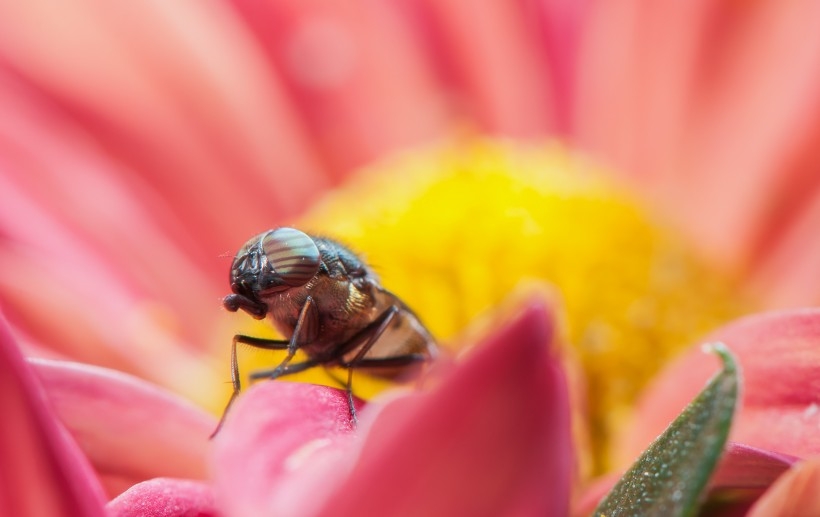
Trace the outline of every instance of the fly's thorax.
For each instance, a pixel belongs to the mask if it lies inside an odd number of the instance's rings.
[[[276,329],[288,339],[292,336],[303,307],[310,295],[313,308],[307,316],[316,320],[309,322],[311,328],[315,328],[316,335],[308,342],[304,343],[304,347],[309,354],[311,348],[322,349],[331,344],[346,341],[368,325],[380,314],[381,305],[373,295],[374,289],[369,281],[338,278],[332,278],[326,275],[319,275],[305,286],[271,294],[263,299],[270,309],[269,316]]]
[[[269,308],[268,316],[274,326],[285,338],[290,339],[298,322],[299,317],[308,295],[309,291],[305,288],[292,288],[285,291],[270,294],[270,295],[263,297]]]

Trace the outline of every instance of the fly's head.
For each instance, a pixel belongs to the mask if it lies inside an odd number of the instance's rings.
[[[262,319],[267,315],[269,308],[264,299],[292,288],[304,286],[318,273],[321,261],[320,253],[313,239],[305,233],[292,228],[282,227],[259,234],[245,243],[234,258],[230,274],[230,282],[233,293],[225,297],[223,303],[226,309],[233,312],[241,309],[257,319]]]

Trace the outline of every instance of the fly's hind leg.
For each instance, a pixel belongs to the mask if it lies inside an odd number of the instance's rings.
[[[399,308],[393,305],[349,341],[349,343],[361,341],[362,345],[356,354],[350,361],[340,362],[339,365],[348,370],[348,375],[345,387],[352,421],[354,427],[358,422],[357,412],[354,404],[352,384],[353,380],[353,370],[357,368],[374,367],[399,367],[426,361],[428,358],[422,354],[410,354],[381,358],[364,358],[389,326],[399,312]]]

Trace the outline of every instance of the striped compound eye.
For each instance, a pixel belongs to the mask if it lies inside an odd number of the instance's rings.
[[[313,239],[306,234],[295,229],[283,227],[266,233],[261,240],[261,248],[274,272],[281,282],[291,287],[298,287],[304,285],[314,277],[319,270],[320,260],[320,253]]]

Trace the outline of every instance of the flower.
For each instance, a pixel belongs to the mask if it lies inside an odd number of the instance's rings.
[[[487,272],[460,262],[463,272],[436,261],[425,272],[445,287],[420,293],[431,300],[417,308],[424,318],[468,308],[445,333],[455,337],[479,310],[495,306],[524,269],[552,281],[568,312],[557,316],[568,340],[600,346],[578,351],[590,374],[596,351],[605,350],[617,365],[611,377],[590,375],[597,468],[606,468],[606,446],[628,415],[634,395],[662,362],[699,332],[748,309],[817,303],[819,246],[813,236],[819,213],[816,174],[818,53],[815,6],[760,2],[748,6],[722,2],[637,7],[604,2],[489,2],[479,11],[463,3],[406,2],[367,6],[238,1],[218,4],[189,1],[126,5],[92,2],[64,4],[60,16],[40,1],[0,5],[0,261],[0,297],[17,342],[27,355],[95,364],[135,374],[217,412],[224,396],[226,344],[234,332],[262,330],[217,312],[230,254],[249,236],[263,228],[325,214],[319,230],[366,211],[373,199],[335,186],[348,182],[351,171],[393,152],[444,140],[457,143],[452,149],[470,166],[497,165],[498,156],[530,156],[522,141],[553,150],[533,165],[551,178],[551,163],[598,162],[620,186],[634,191],[627,201],[606,187],[588,212],[561,212],[574,227],[602,221],[612,241],[579,238],[570,231],[550,242],[521,238],[545,227],[539,203],[556,200],[502,167],[501,180],[483,187],[505,187],[503,203],[514,193],[541,192],[496,223],[515,221],[520,226],[490,225],[479,238],[467,231],[480,217],[493,192],[469,182],[462,200],[474,209],[453,228],[463,240],[441,238],[438,258],[479,251],[492,252],[510,236],[515,260],[494,270],[503,282],[484,282]],[[655,244],[678,240],[665,218],[689,239],[670,255],[687,275],[670,290],[637,289],[656,269]],[[409,194],[423,182],[407,163],[431,163],[427,153],[375,168]],[[401,240],[408,250],[424,250],[435,230],[370,240],[386,247]],[[645,365],[648,354],[610,345],[628,343],[638,333],[665,355]],[[568,251],[556,254],[573,274],[544,274],[556,265],[534,251],[551,246]],[[106,484],[112,495],[142,476],[158,475],[151,459],[145,469]],[[584,274],[602,269],[629,288],[600,288]],[[414,271],[402,271],[391,278],[413,295]],[[476,132],[516,139],[519,144],[482,144]],[[327,192],[340,206],[326,213],[314,203]],[[620,296],[646,292],[651,303],[631,303]],[[647,236],[648,248],[628,243],[631,233]],[[175,485],[180,493],[201,494],[201,485]],[[602,321],[578,319],[579,304]],[[558,139],[569,152],[542,144],[545,137]],[[450,194],[461,184],[444,180],[440,192]],[[387,201],[397,205],[402,198],[394,192]],[[580,394],[572,409],[583,412]]]

